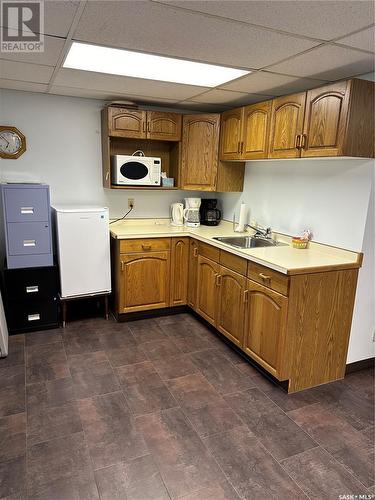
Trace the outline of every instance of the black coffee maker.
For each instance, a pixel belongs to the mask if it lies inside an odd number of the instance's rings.
[[[200,223],[203,225],[212,226],[216,226],[219,224],[221,217],[221,211],[215,207],[217,207],[217,199],[202,199],[200,209]]]

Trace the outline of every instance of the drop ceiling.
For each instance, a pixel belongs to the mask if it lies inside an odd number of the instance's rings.
[[[216,111],[314,87],[328,82],[373,72],[375,52],[375,9],[373,1],[343,0],[310,1],[302,0],[189,1],[145,0],[109,1],[75,1],[45,0],[45,52],[40,54],[12,54],[0,53],[0,88],[109,100],[116,99],[128,99],[141,103],[156,104],[190,110]],[[61,68],[72,41],[78,41],[235,67],[250,70],[251,74],[214,89]]]

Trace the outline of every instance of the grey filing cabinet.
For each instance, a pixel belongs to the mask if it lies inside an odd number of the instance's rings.
[[[2,236],[5,241],[5,255],[8,269],[50,266],[53,266],[53,254],[49,186],[45,184],[24,184],[10,183],[0,185],[1,203],[2,212],[1,223],[3,227]]]

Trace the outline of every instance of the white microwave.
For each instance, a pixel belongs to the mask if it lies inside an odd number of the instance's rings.
[[[160,186],[161,182],[161,158],[123,155],[115,155],[111,157],[112,184],[117,185],[134,185],[147,186],[149,185]]]

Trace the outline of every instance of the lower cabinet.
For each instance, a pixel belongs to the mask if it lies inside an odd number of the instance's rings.
[[[199,254],[198,261],[197,286],[197,298],[196,311],[205,319],[209,322],[214,325],[216,324],[217,304],[220,265],[217,263]]]
[[[186,305],[187,301],[188,281],[189,250],[189,238],[172,238],[171,255],[171,275],[170,298],[170,306]]]
[[[190,307],[195,310],[196,308],[197,284],[198,262],[198,241],[194,239],[190,239],[189,248],[188,278],[188,293],[187,302]]]
[[[246,292],[245,332],[243,345],[244,351],[274,376],[278,378],[281,376],[282,362],[282,349],[285,337],[287,322],[287,316],[288,298],[264,286],[260,285],[253,281],[247,279]]]

